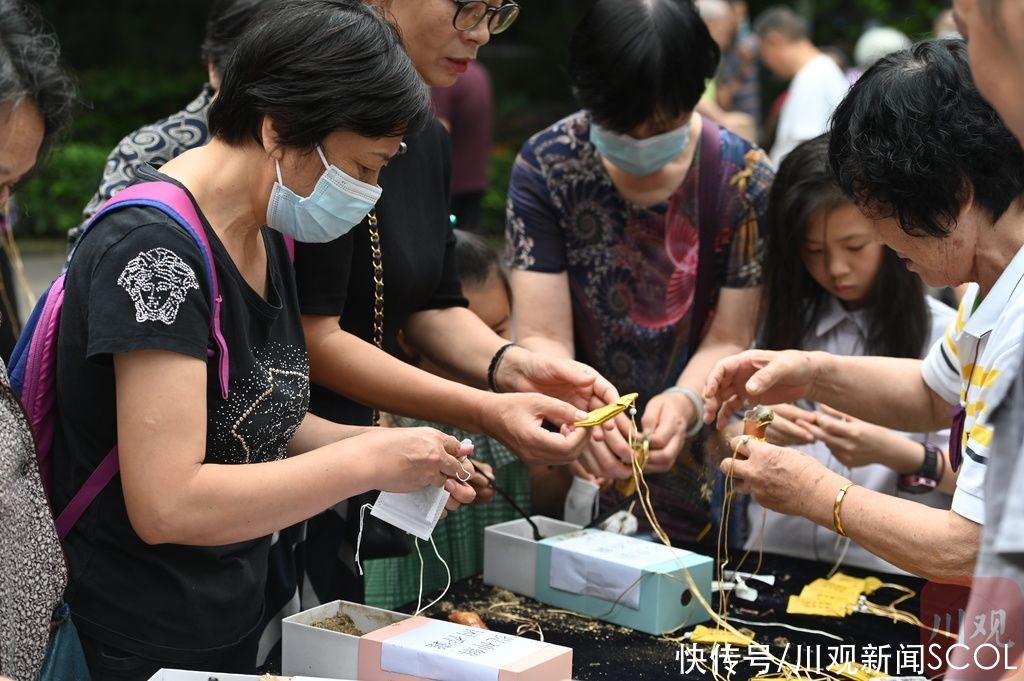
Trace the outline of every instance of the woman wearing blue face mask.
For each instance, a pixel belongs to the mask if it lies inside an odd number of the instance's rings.
[[[507,233],[517,309],[516,336],[524,346],[582,360],[599,371],[622,392],[640,392],[640,426],[650,442],[649,474],[654,496],[663,523],[674,539],[693,539],[708,522],[692,467],[675,463],[687,439],[700,431],[702,381],[716,360],[752,344],[761,277],[762,223],[773,174],[765,153],[692,111],[717,67],[720,51],[689,0],[598,0],[576,29],[570,47],[569,73],[581,110],[537,134],[525,144],[514,168],[509,195]],[[630,452],[624,427],[593,439],[580,461],[587,474],[601,478],[630,477]]]
[[[60,419],[54,445],[55,505],[59,513],[116,444],[121,474],[93,500],[65,540],[71,579],[66,596],[73,610],[93,679],[147,679],[159,667],[245,672],[254,669],[271,534],[368,489],[412,491],[432,484],[452,492],[451,508],[474,497],[472,489],[456,480],[473,471],[458,441],[432,429],[381,430],[337,425],[308,414],[308,361],[285,236],[312,242],[334,239],[362,220],[378,199],[377,173],[398,151],[402,135],[427,116],[428,94],[392,27],[362,2],[335,0],[280,0],[266,5],[241,38],[209,116],[212,142],[175,158],[160,169],[141,168],[138,179],[183,192],[185,213],[195,210],[212,252],[213,278],[197,243],[160,209],[137,205],[105,213],[81,239],[69,269],[58,347],[57,403]],[[220,293],[209,303],[213,280]]]

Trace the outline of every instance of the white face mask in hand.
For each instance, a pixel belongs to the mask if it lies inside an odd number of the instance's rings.
[[[371,515],[380,519],[425,541],[430,539],[433,530],[440,518],[449,499],[450,495],[445,489],[428,486],[416,492],[404,493],[381,492],[372,508]],[[462,482],[468,482],[471,476],[468,470],[463,467],[458,479]],[[473,444],[467,438],[462,444]]]
[[[360,575],[363,574],[359,553],[363,527],[363,518],[366,510],[370,509],[372,515],[425,541],[430,541],[438,558],[445,568],[450,586],[450,573],[447,563],[441,557],[431,536],[434,529],[441,516],[450,497],[450,493],[445,489],[428,486],[418,491],[409,493],[381,492],[373,505],[365,504],[360,508],[360,528],[356,544],[355,559]],[[421,608],[422,596],[422,567],[423,561],[418,542],[414,541],[421,565],[420,576],[420,595],[417,602],[416,615],[438,602],[447,593],[448,585],[440,596],[428,606]],[[460,482],[467,483],[472,475],[461,463],[462,471],[458,478]],[[467,439],[462,441],[462,445],[472,445],[472,440]]]
[[[574,477],[565,500],[564,513],[564,521],[584,526],[590,523],[597,514],[599,509],[599,498],[600,488],[597,484],[579,477]]]

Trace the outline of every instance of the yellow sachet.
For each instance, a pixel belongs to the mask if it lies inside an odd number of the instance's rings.
[[[573,424],[578,427],[590,427],[600,425],[613,418],[635,404],[639,393],[632,393],[622,396],[613,404],[603,406],[590,412],[585,418]]]
[[[809,597],[793,595],[789,597],[787,608],[787,614],[793,614],[812,615],[839,618],[845,617],[853,612],[853,604],[840,599],[821,597]]]
[[[870,576],[864,579],[865,583],[862,594],[871,594],[873,593],[883,586],[883,582],[878,578]]]
[[[844,581],[839,582],[820,578],[813,581],[804,587],[800,594],[803,597],[817,597],[838,598],[856,601],[863,589],[863,580],[858,580],[859,583]]]
[[[737,646],[748,646],[754,643],[754,632],[747,629],[743,629],[737,630],[743,635],[739,636],[729,631],[722,629],[713,629],[703,625],[697,625],[689,638],[692,643],[711,644],[729,644]]]

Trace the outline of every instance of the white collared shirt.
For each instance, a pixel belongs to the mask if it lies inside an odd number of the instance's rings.
[[[845,550],[842,564],[889,573],[906,573],[867,550],[800,516],[789,516],[766,510],[751,498],[748,506],[749,536],[746,548],[760,549],[761,543],[761,524],[764,511],[764,551],[834,563]],[[822,351],[837,355],[864,356],[868,327],[864,311],[847,311],[835,298],[831,298],[816,326],[803,341],[802,349],[808,351]],[[897,485],[899,475],[891,468],[878,463],[849,470],[836,459],[824,442],[794,447],[812,456],[827,467],[867,489],[902,497],[938,508],[950,508],[950,496],[937,491],[920,494],[908,494],[899,491]],[[929,349],[936,340],[940,340],[955,315],[954,310],[930,296],[926,296],[930,319],[930,333],[922,350]],[[915,441],[945,449],[948,442],[948,432],[921,434],[899,433]],[[816,403],[801,401],[797,406],[810,410],[819,409]]]
[[[982,525],[985,521],[984,482],[989,452],[994,434],[991,417],[1013,383],[1020,363],[1021,345],[1024,338],[1024,251],[1023,246],[1016,254],[986,297],[978,304],[979,286],[971,283],[956,314],[943,339],[937,341],[923,362],[922,377],[928,386],[951,405],[964,404],[966,413],[963,435],[963,459],[951,508],[960,515]]]

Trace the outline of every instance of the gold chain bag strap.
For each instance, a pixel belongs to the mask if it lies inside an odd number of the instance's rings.
[[[376,211],[371,211],[368,216],[368,228],[370,240],[371,262],[373,268],[374,298],[373,339],[377,348],[383,350],[384,332],[384,292],[383,265],[380,235]],[[380,410],[373,409],[371,426],[380,426]]]
[[[378,519],[366,518],[365,526],[359,527],[362,537],[360,552],[362,559],[384,559],[408,555],[412,548],[411,535]],[[368,231],[370,240],[371,262],[373,269],[374,298],[373,341],[377,348],[383,350],[384,336],[384,286],[381,241],[376,210],[368,213]],[[375,490],[356,497],[350,501],[350,508],[360,509],[364,503],[374,503],[378,494]],[[371,426],[380,426],[380,412],[375,408],[372,413]],[[350,525],[354,532],[359,524],[354,518]]]

